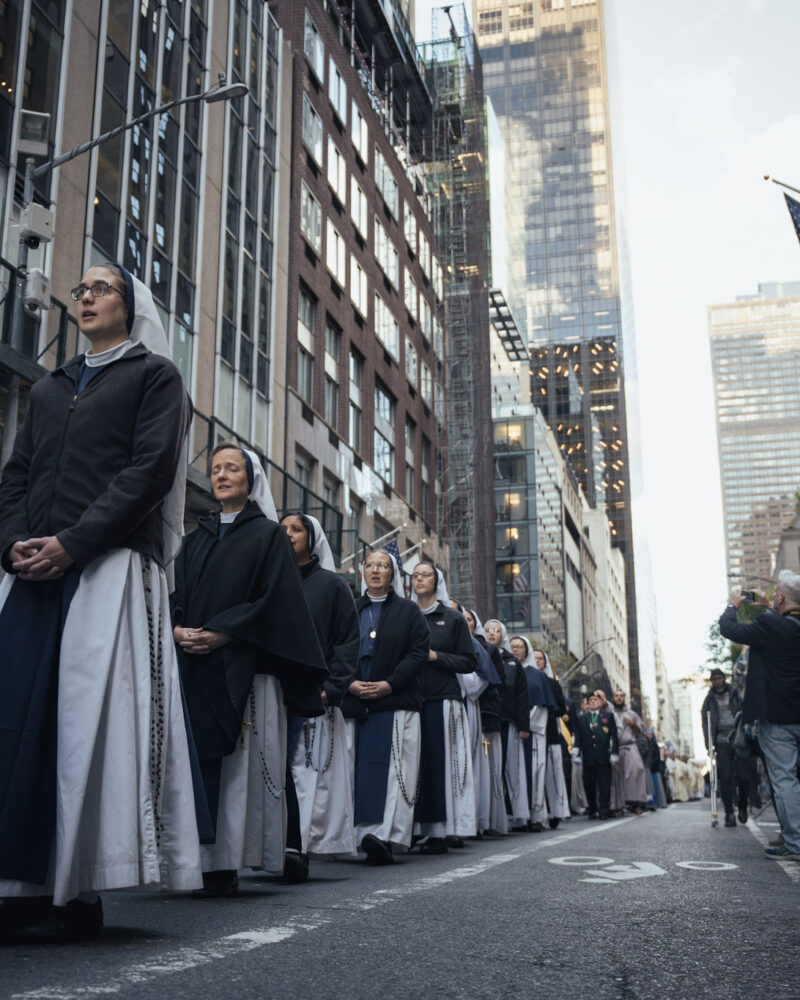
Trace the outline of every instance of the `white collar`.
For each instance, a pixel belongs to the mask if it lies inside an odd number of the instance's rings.
[[[87,367],[100,367],[108,364],[122,357],[135,344],[129,339],[128,339],[104,351],[93,354],[87,353],[84,356],[84,360]]]

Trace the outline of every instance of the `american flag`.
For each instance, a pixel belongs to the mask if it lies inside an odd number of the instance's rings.
[[[394,557],[397,564],[398,569],[402,569],[402,562],[396,538],[393,539],[384,546],[384,550]]]
[[[798,239],[800,240],[800,202],[784,192],[784,195],[786,202]]]

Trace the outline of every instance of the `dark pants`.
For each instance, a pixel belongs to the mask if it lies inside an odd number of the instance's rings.
[[[610,762],[604,763],[587,764],[584,759],[583,772],[583,781],[590,815],[597,813],[599,808],[600,816],[605,818],[609,816],[612,769]]]
[[[727,739],[722,739],[715,744],[719,793],[723,803],[725,813],[730,814],[734,812],[734,797],[736,797],[738,808],[747,810],[749,779],[747,761],[737,759],[731,744]]]

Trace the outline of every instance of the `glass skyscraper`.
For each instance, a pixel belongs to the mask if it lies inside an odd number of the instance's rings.
[[[530,400],[542,410],[590,503],[606,510],[614,544],[621,549],[625,558],[631,693],[635,705],[640,696],[628,440],[625,397],[620,275],[615,218],[603,0],[538,0],[534,3],[505,0],[473,0],[474,24],[484,62],[484,87],[493,104],[508,147],[507,197],[517,209],[509,220],[509,303],[526,339],[531,357]]]
[[[759,285],[759,296],[744,296],[731,303],[709,307],[709,320],[724,517],[727,567],[731,585],[758,586],[773,575],[781,531],[792,523],[797,506],[800,483],[800,403],[797,388],[800,378],[800,282],[789,285]]]

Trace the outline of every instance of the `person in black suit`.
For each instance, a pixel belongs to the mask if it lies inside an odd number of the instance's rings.
[[[604,820],[609,818],[612,766],[618,758],[619,750],[616,722],[612,712],[599,708],[603,703],[602,692],[593,692],[588,699],[588,711],[579,716],[576,723],[573,744],[573,754],[579,755],[583,762],[583,781],[589,808],[588,814],[590,819],[599,817]]]

